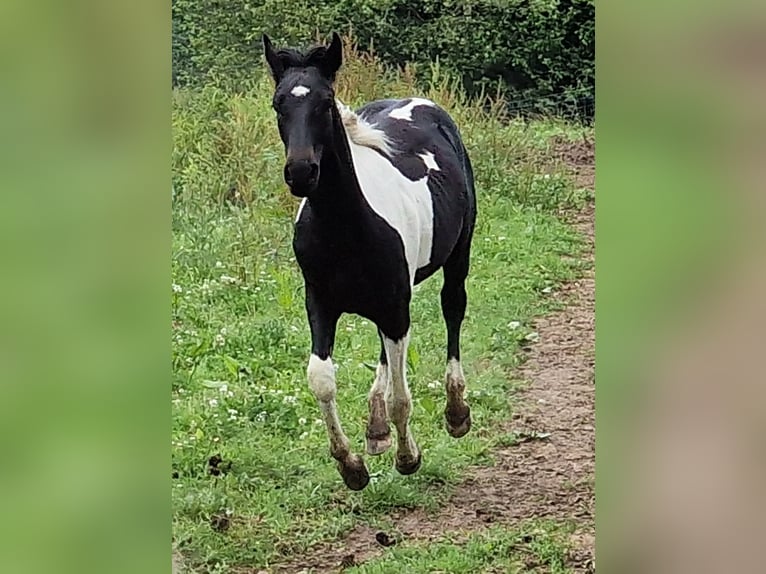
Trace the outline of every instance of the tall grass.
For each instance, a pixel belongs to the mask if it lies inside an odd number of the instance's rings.
[[[188,197],[205,195],[218,203],[228,200],[259,207],[281,205],[286,208],[293,204],[282,192],[281,167],[283,152],[271,106],[273,87],[272,79],[265,73],[253,80],[249,88],[239,93],[230,93],[212,85],[198,90],[177,89],[173,91],[173,176],[174,193]],[[464,141],[471,155],[477,175],[477,186],[488,192],[510,191],[519,194],[513,199],[546,207],[571,202],[572,198],[542,190],[533,180],[537,170],[534,164],[549,135],[556,133],[572,135],[572,125],[554,120],[530,121],[508,117],[501,96],[468,98],[455,80],[442,72],[437,64],[432,64],[430,84],[426,90],[418,90],[411,66],[397,71],[385,67],[370,54],[356,51],[351,43],[344,50],[344,62],[336,87],[336,95],[345,103],[355,108],[377,99],[417,95],[431,99],[449,112],[460,127]],[[522,186],[508,186],[509,180],[521,180]]]

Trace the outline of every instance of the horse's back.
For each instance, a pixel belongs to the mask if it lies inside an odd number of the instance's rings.
[[[418,270],[418,282],[431,274],[445,262],[462,236],[471,234],[476,216],[476,203],[471,166],[457,126],[448,113],[430,100],[419,98],[407,98],[398,100],[391,99],[375,101],[360,108],[357,112],[363,119],[385,133],[394,151],[387,159],[403,176],[412,181],[426,180],[431,199],[433,224],[429,232],[432,238],[428,263]]]
[[[389,99],[374,101],[360,108],[357,112],[362,118],[384,132],[393,144],[398,156],[417,155],[427,149],[433,152],[437,151],[447,159],[457,160],[460,153],[460,135],[456,125],[448,113],[432,101],[422,98],[413,97],[402,99]]]

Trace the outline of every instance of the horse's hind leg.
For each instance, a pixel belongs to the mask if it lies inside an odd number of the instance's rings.
[[[465,287],[465,281],[468,273],[470,252],[470,235],[456,246],[443,268],[444,282],[441,292],[441,306],[447,329],[447,367],[445,381],[447,400],[445,411],[447,429],[450,435],[456,438],[464,436],[471,428],[470,408],[464,399],[465,381],[460,361],[460,332],[465,313],[467,302]]]
[[[382,334],[378,332],[381,339],[381,349],[379,361],[376,371],[375,379],[368,396],[369,416],[366,433],[367,445],[367,452],[371,455],[380,455],[391,447],[391,438],[385,399],[389,384],[388,365]]]

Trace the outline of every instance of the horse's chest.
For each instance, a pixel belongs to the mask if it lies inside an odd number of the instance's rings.
[[[391,231],[390,236],[367,239],[340,237],[327,238],[323,241],[307,238],[303,241],[299,236],[295,246],[296,257],[305,279],[308,283],[317,288],[341,310],[366,315],[374,314],[380,307],[403,297],[409,298],[409,273],[401,242]]]

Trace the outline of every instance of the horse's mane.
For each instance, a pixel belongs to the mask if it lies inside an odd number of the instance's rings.
[[[325,46],[317,46],[305,52],[290,48],[284,48],[277,51],[276,56],[285,69],[293,67],[301,68],[302,67],[316,66],[326,55],[327,49]]]
[[[385,154],[391,157],[393,151],[388,136],[374,125],[368,122],[336,98],[336,104],[344,127],[351,141],[356,144],[362,146],[376,149]]]

